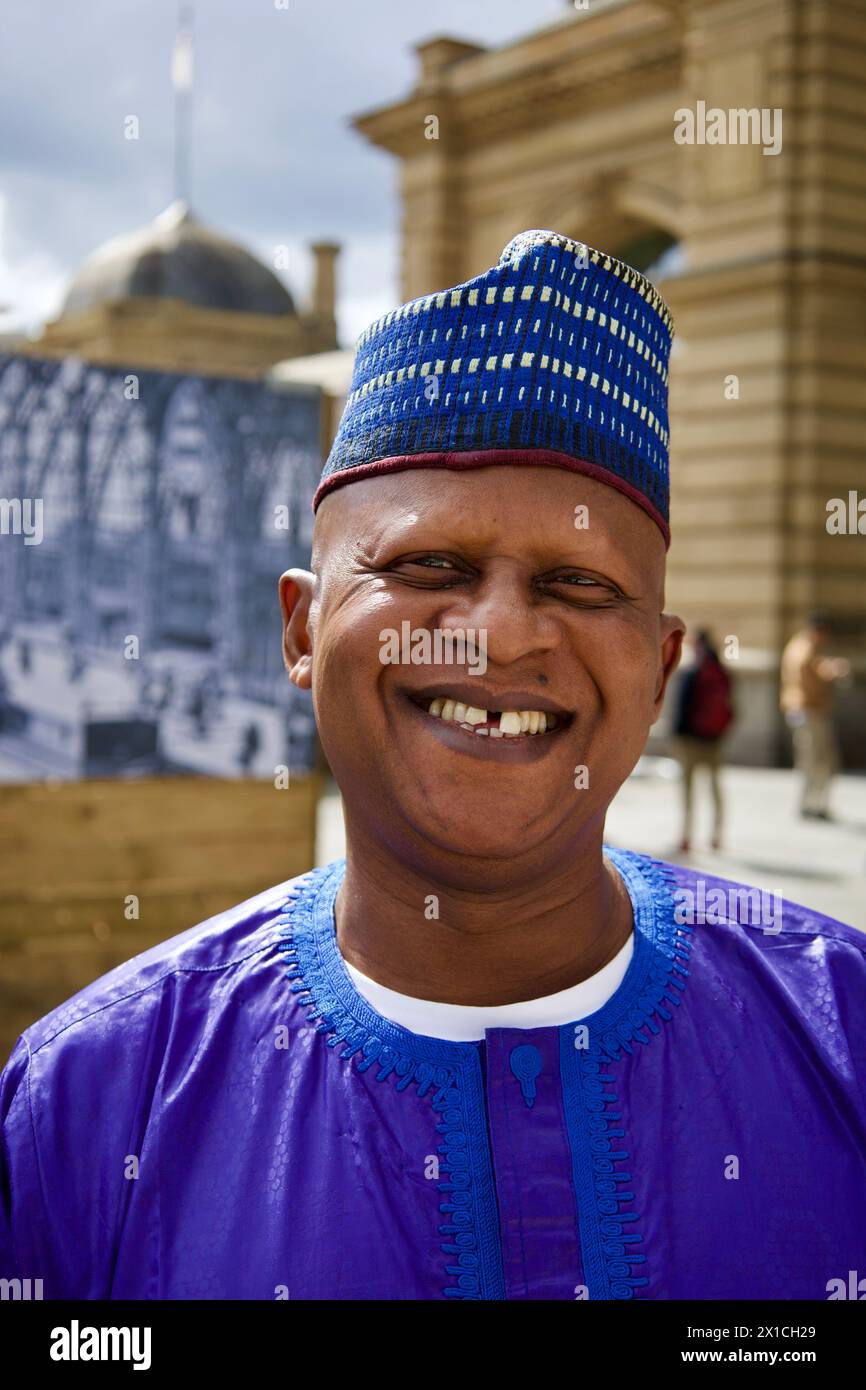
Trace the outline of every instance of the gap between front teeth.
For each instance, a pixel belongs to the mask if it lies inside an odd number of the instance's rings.
[[[476,727],[490,722],[487,711],[478,707],[468,706],[456,701],[437,697],[429,704],[428,713],[435,717],[458,723],[462,727],[481,736],[506,737],[543,733],[555,726],[556,717],[544,711],[528,710],[513,711],[509,710],[500,712],[498,724],[488,728]]]

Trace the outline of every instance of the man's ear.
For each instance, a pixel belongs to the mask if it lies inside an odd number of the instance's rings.
[[[662,614],[660,620],[661,636],[660,659],[653,708],[653,723],[659,716],[668,684],[680,662],[686,627],[682,619],[675,615]]]
[[[283,623],[282,647],[284,664],[293,683],[301,689],[310,689],[312,684],[312,641],[309,625],[309,615],[315,587],[315,578],[313,574],[301,569],[290,569],[281,576],[279,582],[279,592]]]

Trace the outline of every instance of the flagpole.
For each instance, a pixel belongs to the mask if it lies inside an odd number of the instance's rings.
[[[175,96],[174,161],[175,199],[189,206],[191,177],[191,129],[193,73],[193,5],[181,1],[178,6],[178,20],[172,60],[172,78]]]

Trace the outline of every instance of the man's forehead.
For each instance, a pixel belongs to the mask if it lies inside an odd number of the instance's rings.
[[[323,499],[316,516],[317,542],[321,546],[372,554],[384,548],[428,544],[470,546],[477,551],[493,545],[505,545],[511,553],[548,553],[555,550],[586,558],[621,555],[624,560],[640,561],[642,554],[664,556],[664,547],[656,527],[639,507],[607,485],[563,470],[510,464],[463,472],[443,468],[413,470],[364,479]]]

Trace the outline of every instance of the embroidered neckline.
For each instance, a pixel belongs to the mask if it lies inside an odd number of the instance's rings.
[[[345,859],[308,873],[294,884],[278,919],[291,990],[326,1043],[365,1072],[375,1067],[374,1079],[382,1083],[393,1077],[398,1092],[414,1084],[441,1118],[435,1127],[443,1136],[440,1167],[448,1172],[438,1184],[447,1224],[439,1227],[450,1283],[442,1290],[445,1297],[467,1299],[505,1298],[495,1201],[487,1144],[479,1041],[455,1042],[418,1035],[380,1015],[356,989],[336,942],[334,903],[345,872]],[[573,1023],[559,1026],[561,1069],[576,1103],[566,1106],[585,1275],[590,1298],[629,1298],[649,1280],[640,1274],[642,1237],[622,1229],[640,1218],[626,1209],[635,1194],[617,1190],[631,1176],[614,1165],[628,1159],[627,1151],[612,1144],[624,1136],[610,1078],[602,1070],[659,1033],[685,985],[690,927],[674,922],[673,868],[652,858],[605,846],[605,853],[625,881],[634,911],[634,951],[626,973],[616,993],[595,1013],[578,1021],[590,1038],[587,1048],[577,1050]]]
[[[372,1008],[416,1035],[420,1033],[440,1039],[455,1041],[481,1041],[488,1030],[554,1028],[588,1015],[591,1001],[601,999],[595,1005],[596,1010],[615,992],[624,978],[634,950],[634,933],[630,932],[628,938],[611,959],[593,975],[577,984],[524,1002],[492,1006],[460,1004],[456,1005],[409,997],[375,982],[344,960],[344,964],[356,988]],[[453,1029],[466,1028],[466,1037],[453,1038]]]

